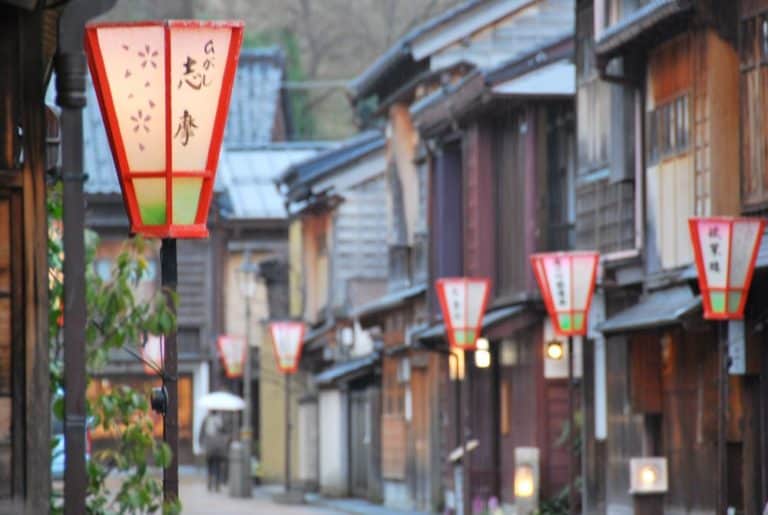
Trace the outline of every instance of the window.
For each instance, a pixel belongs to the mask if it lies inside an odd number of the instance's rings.
[[[684,94],[668,102],[662,104],[649,112],[646,126],[647,130],[647,155],[648,165],[651,166],[666,158],[674,157],[687,151],[690,143],[690,106],[689,95]]]
[[[764,207],[768,200],[768,135],[768,78],[768,13],[764,12],[742,21],[740,38],[741,96],[741,114],[742,136],[741,140],[743,201],[746,206]]]

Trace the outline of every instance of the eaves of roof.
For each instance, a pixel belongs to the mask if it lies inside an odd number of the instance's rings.
[[[290,167],[275,181],[279,184],[284,186],[284,194],[287,201],[292,202],[303,200],[309,193],[309,187],[312,183],[341,168],[349,165],[384,147],[386,143],[384,136],[378,131],[368,131],[355,136],[345,141],[338,147],[323,152],[308,160]]]
[[[494,98],[493,87],[497,84],[532,72],[554,62],[573,58],[574,42],[572,34],[561,40],[533,50],[525,55],[506,62],[490,70],[475,70],[454,85],[447,86],[440,92],[420,102],[414,103],[411,109],[414,121],[421,131],[427,134],[438,132],[443,127],[472,113],[475,109],[484,105]]]
[[[440,27],[460,15],[473,9],[488,0],[471,0],[453,8],[437,16],[414,28],[401,38],[355,79],[349,83],[348,88],[353,101],[369,96],[380,81],[398,67],[412,60],[410,44],[415,40],[430,31]]]
[[[653,0],[616,23],[605,29],[595,43],[595,53],[604,60],[621,54],[625,48],[641,40],[644,36],[648,36],[650,44],[658,44],[658,39],[649,33],[659,30],[666,25],[673,30],[681,30],[684,25],[679,24],[678,20],[680,16],[689,14],[692,10],[693,4],[691,0]]]

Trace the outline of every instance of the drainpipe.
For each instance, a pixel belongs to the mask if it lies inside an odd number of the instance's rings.
[[[62,12],[59,21],[58,46],[55,58],[57,102],[61,110],[63,204],[64,292],[64,325],[65,457],[64,510],[67,515],[80,515],[87,512],[85,506],[87,478],[85,463],[85,390],[86,386],[85,353],[85,332],[86,316],[85,293],[85,272],[83,170],[82,108],[86,105],[86,60],[83,48],[84,26],[87,20],[110,9],[117,0],[75,0],[68,3]]]

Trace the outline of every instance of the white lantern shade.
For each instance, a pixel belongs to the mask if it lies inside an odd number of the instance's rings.
[[[274,351],[278,369],[284,373],[294,373],[298,368],[303,344],[304,324],[300,322],[283,321],[270,323],[270,330],[272,338]]]
[[[452,347],[467,350],[475,349],[485,310],[491,282],[486,278],[456,277],[458,278],[441,278],[436,281],[436,287],[441,306],[449,340]]]

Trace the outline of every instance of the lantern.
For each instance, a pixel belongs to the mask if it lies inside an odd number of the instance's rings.
[[[242,37],[242,22],[176,21],[132,23],[93,23],[86,26],[85,46],[90,69],[115,163],[132,232],[158,238],[205,238],[208,234],[206,225],[220,149]]]
[[[224,368],[226,377],[231,378],[237,378],[243,376],[244,365],[246,357],[246,343],[244,339],[240,337],[222,335],[218,338],[217,343],[219,352]]]
[[[480,278],[459,277],[457,278],[441,278],[436,281],[436,288],[441,306],[446,330],[451,347],[464,350],[475,350],[476,343],[482,324],[482,320],[485,312],[490,286],[490,280],[486,278]]]
[[[587,319],[595,284],[599,254],[595,252],[557,252],[531,255],[533,269],[556,333],[564,336],[587,335]]]
[[[273,342],[273,348],[278,369],[283,373],[287,374],[291,374],[296,372],[300,360],[302,348],[304,331],[304,324],[300,322],[283,321],[270,323],[270,330]]]
[[[689,225],[703,304],[705,319],[742,319],[761,239],[764,231],[765,221],[757,218],[738,218],[717,217],[713,218],[689,218]]]
[[[630,488],[630,493],[635,494],[661,494],[668,492],[668,480],[667,461],[665,457],[632,457],[629,462]]]
[[[147,339],[141,349],[141,354],[143,363],[143,367],[146,374],[151,375],[156,374],[158,370],[162,370],[164,366],[165,343],[163,336],[151,335]]]

